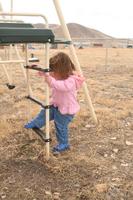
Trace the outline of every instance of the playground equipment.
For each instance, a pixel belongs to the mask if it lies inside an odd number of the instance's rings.
[[[6,44],[7,45],[3,45],[3,46],[5,50],[5,56],[7,59],[7,60],[3,62],[1,61],[0,64],[1,64],[7,78],[8,82],[7,84],[6,84],[9,89],[14,89],[15,87],[14,83],[13,85],[12,70],[10,69],[7,70],[6,65],[12,64],[11,60],[12,58],[13,50],[16,54],[16,58],[17,56],[18,60],[16,60],[16,63],[20,63],[21,69],[23,74],[26,80],[26,75],[25,71],[23,67],[24,59],[23,61],[19,53],[18,49],[16,45]],[[14,27],[21,28],[25,28],[34,27],[30,24],[24,24],[23,21],[17,20],[13,20],[12,16],[10,16],[10,19],[6,19],[6,16],[2,15],[1,18],[0,22],[1,22],[0,24],[0,28],[5,27],[10,28]],[[13,11],[13,0],[11,0],[10,13],[14,12]],[[0,5],[0,11],[3,12],[3,8],[1,2]],[[0,60],[2,60],[1,56],[0,59]]]
[[[25,62],[24,60],[20,60],[20,58],[19,54],[18,54],[19,60],[0,61],[0,64],[15,63],[25,63],[26,73],[24,72],[27,82],[28,94],[27,98],[32,101],[38,104],[46,109],[46,136],[44,139],[44,133],[39,129],[34,129],[34,130],[46,143],[46,158],[48,161],[49,157],[49,143],[51,139],[50,140],[49,131],[49,107],[50,109],[49,100],[49,88],[47,84],[46,89],[46,101],[45,105],[44,105],[33,97],[30,85],[29,76],[29,70],[35,70],[42,71],[46,73],[49,73],[50,69],[49,68],[49,52],[50,44],[69,44],[69,47],[70,53],[72,57],[76,67],[76,70],[82,74],[82,71],[72,42],[68,29],[64,20],[63,14],[60,7],[59,2],[58,0],[53,0],[54,5],[61,24],[62,29],[64,34],[64,40],[56,40],[52,30],[49,29],[48,22],[47,18],[43,15],[42,14],[26,13],[16,13],[12,12],[8,13],[4,12],[1,12],[0,15],[4,17],[9,16],[13,17],[14,16],[21,16],[42,17],[44,20],[46,29],[38,29],[31,27],[25,27],[25,25],[21,27],[16,24],[16,25],[13,24],[3,25],[0,30],[0,44],[4,45],[11,44],[15,44],[13,45],[20,43],[25,45]],[[39,67],[39,68],[35,66],[29,65],[28,54],[28,43],[41,43],[45,44],[45,64],[44,62],[45,69]],[[83,83],[83,88],[90,111],[93,119],[95,123],[97,123],[97,119],[94,110],[89,94],[86,83]],[[19,53],[17,51],[16,49],[16,53]]]

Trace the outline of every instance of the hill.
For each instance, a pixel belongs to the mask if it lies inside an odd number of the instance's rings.
[[[103,39],[108,38],[112,38],[112,37],[101,32],[97,30],[89,28],[79,24],[75,23],[68,23],[67,26],[69,30],[70,34],[72,38],[80,38],[84,39],[89,38],[99,38]],[[59,38],[63,37],[63,33],[61,27],[61,25],[54,24],[50,24],[50,27],[53,31],[56,37]],[[44,24],[35,24],[33,25],[37,28],[44,28]]]

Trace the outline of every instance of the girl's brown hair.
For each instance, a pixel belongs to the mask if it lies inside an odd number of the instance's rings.
[[[50,67],[52,71],[60,75],[61,79],[65,79],[69,77],[69,76],[73,74],[73,72],[75,69],[75,67],[70,58],[68,55],[62,52],[59,53],[51,58],[50,59]]]

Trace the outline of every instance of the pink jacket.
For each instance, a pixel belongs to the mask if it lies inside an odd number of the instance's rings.
[[[84,82],[84,77],[83,77],[79,75],[72,75],[67,78],[68,79],[62,80],[57,80],[51,76],[49,74],[45,73],[45,79],[48,84],[51,88],[52,89],[51,104],[52,104],[56,107],[57,106],[59,110],[62,114],[75,114],[80,108],[79,104],[78,104],[76,96],[77,96],[77,90],[81,87],[83,82]]]

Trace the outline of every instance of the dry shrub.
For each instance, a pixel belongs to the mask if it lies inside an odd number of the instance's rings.
[[[12,126],[8,123],[6,119],[2,119],[1,121],[0,119],[0,138],[4,138],[12,129]]]
[[[116,114],[109,109],[107,108],[98,108],[96,112],[97,113],[97,117],[99,121],[98,129],[99,131],[103,131],[103,129],[105,129],[109,131],[110,130],[114,130],[119,128],[119,122],[116,116]]]
[[[118,110],[119,109],[116,114],[118,120],[119,119],[124,119],[131,116],[133,113],[133,101],[131,100],[126,100],[126,103],[124,100],[120,102],[117,102],[115,106]]]
[[[133,130],[133,123],[130,124],[130,129]]]
[[[131,115],[131,111],[124,109],[125,110],[118,111],[116,114],[117,119],[121,120],[125,119]]]
[[[125,100],[118,102],[116,102],[116,107],[119,109],[124,109],[132,112],[133,108],[133,100],[129,100],[127,98],[125,103]]]
[[[27,106],[27,102],[25,101],[20,101],[14,104],[14,108],[22,109],[20,108],[25,107]]]
[[[103,97],[105,98],[100,97],[96,99],[96,103],[109,107],[114,107],[116,103],[117,102],[112,99],[110,99]]]

